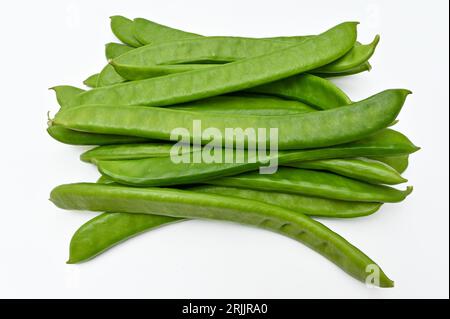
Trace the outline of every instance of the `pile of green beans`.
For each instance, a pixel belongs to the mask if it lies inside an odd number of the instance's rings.
[[[58,207],[70,210],[86,210],[102,213],[80,227],[72,237],[68,263],[73,264],[87,261],[125,240],[155,228],[190,219],[213,219],[250,225],[282,234],[307,245],[358,280],[381,287],[393,287],[394,283],[367,255],[321,223],[316,218],[355,218],[371,215],[380,210],[383,204],[402,202],[412,191],[411,185],[401,190],[393,186],[408,182],[402,175],[409,165],[409,156],[419,149],[406,136],[392,129],[410,91],[403,89],[386,90],[360,101],[353,101],[328,78],[351,75],[372,69],[369,61],[379,42],[379,35],[368,45],[357,42],[356,22],[345,22],[317,35],[308,35],[250,38],[223,36],[205,36],[179,30],[140,18],[132,20],[115,15],[111,20],[111,30],[121,43],[108,43],[105,48],[107,63],[100,73],[89,76],[84,82],[86,89],[63,85],[53,87],[60,110],[48,121],[48,134],[64,144],[96,146],[81,154],[80,160],[97,166],[101,176],[97,182],[60,185],[51,191],[50,200]],[[226,135],[227,128],[278,129],[277,152],[262,158],[250,148],[258,142],[269,147],[270,137],[248,136],[240,148],[227,148],[222,145],[237,145],[240,140],[234,135]],[[221,134],[220,143],[200,134],[191,125],[199,119],[204,127],[213,128]],[[173,154],[189,159],[200,158],[207,149],[214,161],[173,161]],[[178,128],[183,128],[184,146],[176,150],[172,134]],[[270,175],[257,171],[269,161],[275,161],[278,166]],[[371,278],[373,266],[378,267],[377,276]],[[243,161],[226,162],[239,157]]]

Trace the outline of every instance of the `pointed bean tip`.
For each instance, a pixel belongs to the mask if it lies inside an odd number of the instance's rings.
[[[406,196],[410,195],[413,191],[414,187],[413,186],[409,186],[407,187],[405,193],[406,191]]]

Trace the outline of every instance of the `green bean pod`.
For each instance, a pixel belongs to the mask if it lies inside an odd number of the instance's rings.
[[[50,197],[52,202],[57,206],[63,209],[101,211],[114,211],[139,214],[144,213],[183,218],[193,218],[221,220],[256,226],[282,234],[303,243],[330,260],[356,279],[365,283],[369,275],[367,268],[377,264],[347,241],[323,225],[304,215],[271,205],[249,200],[235,198],[231,201],[226,197],[217,195],[203,194],[188,191],[169,189],[141,189],[111,185],[90,184],[86,183],[59,186],[52,190]],[[373,282],[381,287],[393,287],[393,282],[380,270],[380,280]]]
[[[95,134],[71,130],[61,126],[57,125],[50,125],[47,129],[48,134],[53,138],[58,141],[65,144],[72,145],[104,145],[123,144],[138,143],[149,142],[149,140],[143,138],[127,136],[119,135]]]
[[[99,80],[100,74],[98,73],[91,75],[83,81],[83,84],[90,88],[95,88],[99,87],[98,82],[98,78]]]
[[[338,74],[342,72],[347,72],[350,70],[354,69],[367,62],[373,55],[378,44],[380,39],[378,34],[370,44],[364,45],[357,43],[352,50],[341,58],[335,61],[328,65],[322,67],[314,71],[320,73],[331,73]]]
[[[121,41],[125,44],[133,47],[137,47],[141,46],[141,44],[134,35],[134,26],[132,25],[135,23],[131,20],[122,16],[110,16],[111,29],[115,36]]]
[[[103,252],[124,241],[141,233],[177,222],[183,220],[175,217],[141,214],[113,213],[103,213],[84,224],[76,231],[71,240],[70,244],[68,264],[73,264],[83,262],[93,258]]]
[[[245,91],[256,93],[273,95],[292,100],[300,101],[316,107],[323,110],[334,108],[351,104],[352,102],[346,94],[330,81],[314,75],[306,74],[301,74],[249,89]]]
[[[190,39],[194,41],[202,37],[201,35],[187,32],[172,28],[141,18],[134,19],[135,35],[143,45],[150,44],[158,44],[162,42]],[[366,62],[373,54],[379,41],[379,36],[377,35],[373,41],[373,42],[367,45],[362,45],[359,43],[355,43],[354,47],[345,55],[341,58],[333,62],[326,66],[322,67],[322,73],[327,73],[334,76],[337,76]],[[315,36],[280,36],[278,37],[261,38],[258,40],[263,40],[282,41],[288,43],[297,43],[313,37]]]
[[[409,163],[409,155],[400,155],[398,156],[385,156],[387,157],[380,156],[370,157],[373,159],[384,163],[395,169],[395,170],[401,174],[407,170]]]
[[[57,86],[50,88],[50,89],[54,91],[56,95],[57,101],[60,106],[61,107],[65,107],[70,104],[71,100],[76,96],[81,93],[85,92],[85,90],[73,86],[63,85],[59,85],[61,86]]]
[[[401,109],[407,96],[410,92],[406,90],[387,90],[355,104],[351,107],[339,108],[318,112],[312,112],[282,116],[260,116],[224,114],[221,118],[214,114],[184,111],[166,108],[158,108],[142,106],[126,106],[86,105],[61,109],[54,118],[54,123],[71,129],[93,133],[123,135],[170,141],[174,130],[178,130],[183,140],[198,141],[204,145],[210,143],[222,146],[235,144],[238,137],[226,134],[227,128],[252,128],[256,130],[264,129],[267,133],[278,127],[278,150],[300,149],[324,147],[354,141],[368,136],[388,126],[395,120]],[[255,134],[246,136],[245,141],[248,145],[255,145],[262,142],[269,143],[269,135],[259,137]],[[202,131],[194,129],[194,122],[200,120],[202,128],[216,128],[216,138],[212,141],[211,137],[204,135]],[[185,128],[182,133],[178,128]]]
[[[412,187],[408,187],[404,192],[387,186],[364,183],[359,181],[334,174],[331,173],[283,167],[278,169],[276,173],[263,175],[256,172],[252,172],[234,176],[223,177],[219,179],[205,181],[204,183],[212,185],[254,189],[259,190],[283,192],[334,199],[350,201],[373,202],[399,202],[404,200],[412,191]]]
[[[122,44],[118,43],[107,43],[105,46],[105,56],[107,60],[113,59],[118,57],[121,55],[133,50],[134,48],[127,45]]]
[[[107,87],[90,90],[77,96],[72,105],[95,104],[138,105],[161,106],[186,102],[222,94],[238,91],[277,80],[314,69],[327,64],[342,56],[351,49],[356,40],[356,23],[348,22],[339,25],[309,40],[296,45],[260,56],[242,60],[214,67],[144,80],[128,82]]]
[[[99,161],[120,160],[124,160],[145,158],[166,157],[170,156],[170,152],[173,146],[172,144],[153,143],[151,144],[135,144],[113,145],[100,146],[82,153],[80,159],[85,162],[92,163],[96,163]]]
[[[147,158],[132,160],[97,161],[98,168],[101,173],[122,184],[137,186],[159,186],[189,184],[200,182],[213,178],[223,177],[256,170],[263,166],[267,166],[252,155],[246,154],[242,157],[247,160],[243,162],[226,163],[227,155],[225,151],[221,153],[223,160],[219,163],[197,163],[192,160],[188,163],[175,163],[171,157]],[[323,159],[352,157],[376,155],[395,155],[412,153],[418,150],[405,136],[395,131],[387,129],[366,139],[348,144],[314,150],[281,152],[276,155],[276,160],[279,165],[290,163]],[[196,154],[192,153],[189,158],[193,159]],[[231,154],[236,160],[236,154]],[[190,151],[190,149],[183,149],[183,151]],[[130,150],[127,155],[132,152],[134,150]]]
[[[118,244],[141,233],[174,223],[183,219],[157,215],[118,213],[103,213],[84,224],[75,232],[70,243],[70,255],[68,263],[72,264],[87,261]],[[277,193],[206,185],[192,187],[187,189],[195,192],[228,196],[258,201],[277,206],[307,215],[331,218],[350,218],[366,216],[374,213],[381,207],[381,203],[364,203],[340,201],[292,194]],[[111,181],[101,178],[98,183],[111,183]]]
[[[251,116],[283,116],[297,114],[302,114],[316,111],[315,109],[301,102],[297,101],[287,100],[264,95],[246,95],[220,96],[214,97],[192,102],[181,104],[170,108],[172,109],[196,112],[200,112],[204,114],[210,113],[213,114],[250,115]]]
[[[338,159],[330,159],[288,164],[288,166],[298,168],[327,171],[362,181],[375,184],[386,184],[393,185],[407,182],[394,168],[382,162],[371,159],[360,157],[362,158]]]

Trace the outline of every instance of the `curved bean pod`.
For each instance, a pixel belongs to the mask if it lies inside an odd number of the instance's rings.
[[[372,159],[377,160],[386,164],[390,166],[396,170],[401,174],[401,173],[405,172],[408,167],[409,163],[409,155],[400,155],[398,156],[391,156],[381,157],[383,156],[375,157],[371,157]]]
[[[228,197],[206,194],[199,194],[194,192],[170,189],[140,189],[111,185],[87,184],[76,184],[57,186],[51,193],[50,199],[56,206],[65,209],[100,211],[115,211],[131,213],[140,213],[155,214],[173,217],[221,220],[256,226],[285,235],[301,242],[330,260],[356,279],[365,282],[368,275],[366,271],[367,267],[375,265],[374,261],[344,239],[323,225],[304,215],[274,206],[250,200],[234,198],[231,202]],[[380,270],[379,286],[384,287],[393,287],[393,282]]]
[[[105,46],[105,56],[107,60],[113,59],[116,58],[121,55],[133,50],[134,48],[127,45],[122,44],[118,43],[107,43]]]
[[[315,72],[320,73],[336,73],[347,72],[365,63],[372,57],[379,42],[381,36],[377,35],[374,39],[370,44],[364,45],[360,44],[356,44],[352,50],[341,58],[335,61],[330,64],[317,69]]]
[[[256,170],[261,166],[266,166],[256,159],[254,163],[249,160],[250,155],[246,154],[244,158],[248,160],[243,163],[209,163],[174,163],[170,157],[152,158],[146,158],[135,160],[109,161],[97,161],[99,172],[119,183],[137,186],[158,186],[188,184],[200,182],[213,178],[223,177]],[[413,153],[418,150],[405,136],[395,131],[387,129],[366,139],[348,144],[315,150],[282,152],[277,153],[277,160],[279,165],[319,159],[340,158],[376,155],[393,155]],[[225,152],[221,155],[226,158]]]
[[[268,94],[293,100],[297,100],[314,106],[320,109],[325,110],[351,104],[352,102],[348,96],[332,82],[317,76],[308,74],[302,74],[294,76],[263,85],[248,89],[245,91],[263,94]]]
[[[395,120],[403,105],[407,96],[411,92],[406,90],[388,90],[356,103],[350,107],[338,108],[324,111],[282,116],[264,116],[224,115],[219,118],[214,114],[184,111],[167,108],[158,108],[142,106],[124,106],[86,105],[61,109],[55,116],[54,123],[71,129],[93,133],[127,135],[169,141],[174,130],[180,128],[186,128],[185,132],[181,134],[183,139],[198,140],[204,145],[211,142],[211,138],[202,134],[192,127],[194,121],[200,120],[203,128],[215,128],[221,135],[214,141],[223,145],[233,145],[236,141],[236,137],[225,133],[227,128],[245,128],[264,129],[267,133],[272,128],[278,128],[278,150],[300,149],[324,147],[354,141],[368,136],[388,126]],[[250,145],[257,145],[258,139],[256,135],[246,137],[246,142]],[[265,141],[269,142],[267,135]]]
[[[386,184],[393,185],[407,182],[394,168],[382,162],[366,158],[351,158],[349,159],[330,159],[288,164],[287,166],[306,169],[319,170],[327,171],[362,181],[375,184]]]
[[[70,104],[70,101],[76,96],[81,93],[85,92],[85,90],[73,86],[63,85],[59,85],[61,86],[57,86],[50,88],[50,89],[54,91],[56,95],[57,101],[60,106],[60,107],[64,107]]]
[[[166,157],[170,156],[170,151],[174,145],[168,144],[154,143],[152,144],[137,144],[115,145],[100,146],[82,153],[80,157],[82,161],[90,163],[97,163],[98,161],[121,160],[136,159],[145,158]]]
[[[110,16],[111,29],[113,33],[119,40],[128,45],[134,47],[138,47],[142,44],[135,38],[134,34],[134,30],[133,21],[129,19],[122,16]]]
[[[70,251],[69,264],[79,263],[89,260],[120,243],[144,232],[183,220],[178,218],[163,216],[143,214],[113,213],[103,213],[82,225],[73,236],[70,243]],[[193,187],[188,189],[195,192],[228,196],[259,201],[292,210],[306,215],[336,218],[351,218],[365,216],[375,213],[382,205],[378,203],[367,203],[349,202],[310,197],[300,195],[268,192],[206,185]]]
[[[94,89],[77,96],[72,105],[95,104],[143,105],[156,106],[161,106],[186,102],[245,89],[311,70],[331,62],[348,52],[356,41],[356,23],[348,22],[339,25],[311,39],[300,44],[264,55],[222,65],[217,67],[175,74],[157,78],[123,83],[108,87]]]
[[[134,19],[135,35],[142,44],[153,44],[168,41],[174,41],[188,39],[197,39],[202,37],[201,35],[183,31],[166,26],[141,18]],[[324,73],[329,73],[334,75],[332,76],[339,76],[339,73],[346,71],[366,62],[372,56],[379,41],[379,36],[376,36],[373,42],[367,45],[363,45],[356,43],[352,49],[342,58],[323,67]],[[281,36],[277,37],[261,38],[259,40],[266,40],[283,41],[289,43],[302,41],[315,36]]]
[[[316,111],[315,109],[301,102],[288,100],[262,95],[241,95],[239,96],[219,96],[187,103],[178,106],[170,107],[174,109],[195,112],[218,114],[244,115],[261,116],[279,116],[312,112]]]
[[[171,224],[182,220],[182,219],[166,216],[142,214],[112,213],[103,213],[84,224],[76,231],[71,240],[70,244],[68,265],[83,262],[89,260],[118,244],[128,239],[146,231]]]
[[[263,175],[256,172],[252,172],[234,176],[224,177],[219,179],[206,181],[204,183],[213,185],[271,191],[285,192],[340,200],[368,202],[399,202],[404,200],[412,191],[412,187],[408,187],[404,192],[387,186],[380,185],[376,185],[365,183],[331,173],[283,167],[278,169],[276,173],[269,175]]]
[[[91,75],[83,81],[83,84],[90,88],[95,88],[99,87],[98,82],[99,76],[100,78],[100,73],[96,73],[96,74]]]
[[[329,78],[347,76],[358,74],[363,72],[370,71],[372,68],[369,62],[366,62],[352,69],[343,72],[337,73],[322,73],[318,72],[314,74],[316,75],[323,78]]]
[[[144,45],[157,43],[166,41],[171,40],[177,40],[191,38],[201,37],[201,35],[196,34],[183,31],[176,29],[163,25],[157,23],[146,19],[140,18],[133,19],[135,28],[134,33],[136,38]]]
[[[53,138],[58,141],[65,144],[72,145],[104,145],[121,144],[140,143],[147,142],[150,140],[137,137],[124,136],[120,135],[95,134],[71,130],[58,125],[50,125],[47,129],[48,134]]]

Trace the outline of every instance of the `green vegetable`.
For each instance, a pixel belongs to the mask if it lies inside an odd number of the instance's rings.
[[[260,56],[246,59],[219,66],[139,81],[128,82],[107,87],[94,89],[79,95],[73,101],[72,105],[95,104],[143,105],[160,106],[181,103],[245,89],[277,80],[297,74],[309,71],[329,63],[342,56],[350,50],[356,40],[356,23],[348,22],[339,25],[318,36],[294,46],[279,50]]]
[[[187,218],[203,218],[229,221],[261,227],[288,236],[301,242],[330,260],[356,279],[365,282],[368,276],[367,267],[377,264],[355,247],[320,223],[311,219],[304,215],[271,205],[249,200],[235,198],[231,201],[226,197],[217,195],[201,194],[189,191],[166,189],[140,189],[120,186],[93,184],[86,183],[57,186],[51,193],[51,201],[60,208],[74,210],[111,211],[134,213],[156,214],[165,216]],[[393,282],[380,270],[379,286],[384,287],[393,287]]]

